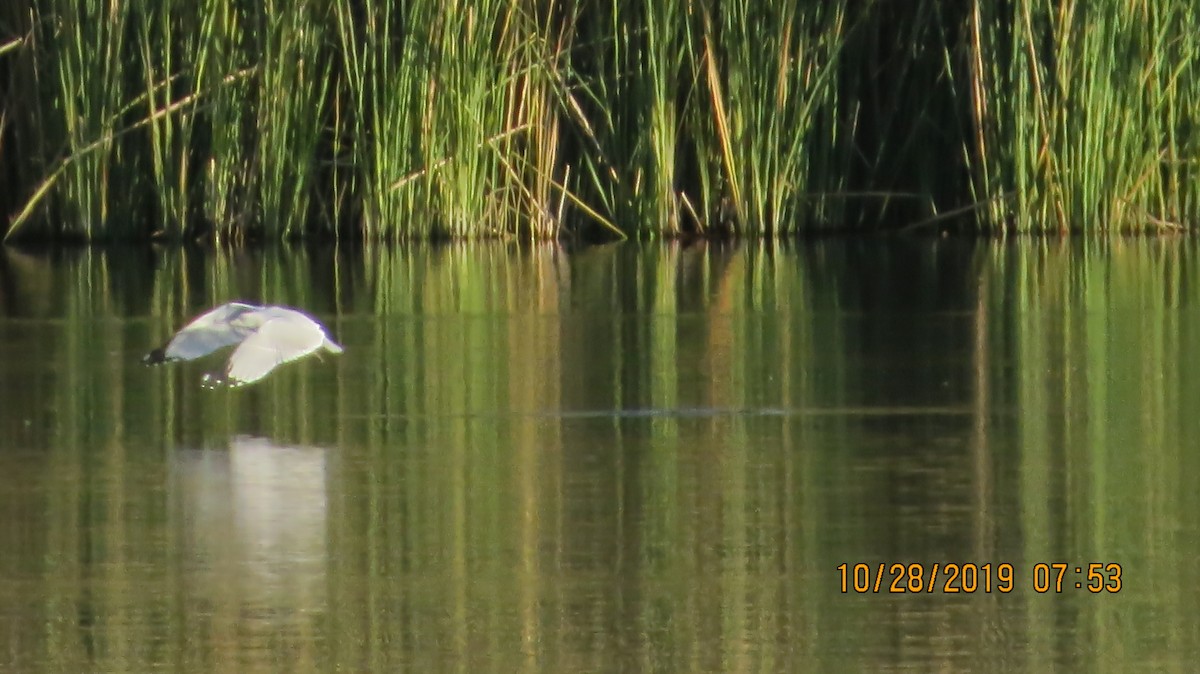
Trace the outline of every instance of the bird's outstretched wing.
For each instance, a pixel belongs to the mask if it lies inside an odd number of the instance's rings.
[[[210,375],[205,382],[216,385],[240,386],[258,381],[279,365],[305,356],[320,348],[325,341],[325,335],[320,326],[297,312],[292,316],[271,318],[263,323],[233,351],[223,376]]]
[[[156,364],[168,361],[191,360],[208,354],[218,349],[241,342],[253,333],[258,323],[251,319],[259,307],[241,303],[232,302],[217,307],[196,318],[174,335],[166,345],[150,352],[143,360],[148,364]]]

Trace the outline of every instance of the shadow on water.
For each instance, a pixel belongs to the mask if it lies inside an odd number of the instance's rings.
[[[1196,244],[1186,241],[1121,241],[1099,245],[899,239],[783,245],[606,246],[569,253],[554,247],[496,245],[229,251],[186,249],[0,251],[0,622],[0,671],[469,670],[797,671],[1062,668],[1124,671],[1149,661],[1182,669],[1200,650],[1188,629],[1197,594],[1180,581],[1200,553],[1193,514],[1200,504],[1183,477],[1198,472],[1199,404]],[[145,369],[139,359],[189,318],[217,303],[236,299],[296,306],[319,318],[347,350],[341,357],[291,362],[243,391],[208,391],[199,385],[213,361]],[[1087,591],[1089,563],[1120,564],[1121,588]],[[990,582],[961,590],[969,575],[944,576],[951,562]],[[1062,562],[1061,587],[1048,582]]]

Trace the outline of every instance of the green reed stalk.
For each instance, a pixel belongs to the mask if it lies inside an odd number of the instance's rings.
[[[579,162],[586,181],[581,187],[584,197],[626,234],[645,237],[682,232],[679,204],[674,186],[680,129],[679,96],[691,84],[685,69],[687,31],[683,4],[671,0],[643,5],[612,3],[602,15],[580,17],[575,42],[581,45],[574,56],[569,80],[564,83],[560,100],[580,142]]]
[[[831,164],[837,140],[831,135],[818,135],[818,109],[832,107],[836,90],[836,70],[845,40],[847,20],[843,3],[782,4],[776,7],[741,0],[713,5],[716,13],[703,12],[697,75],[705,92],[692,114],[698,132],[696,155],[711,174],[703,181],[707,187],[701,194],[704,220],[711,226],[756,235],[794,232],[802,227],[809,211],[810,167]]]
[[[399,17],[386,5],[364,15],[347,3],[336,3],[337,33],[343,59],[340,90],[348,104],[335,123],[345,129],[346,153],[360,170],[349,182],[363,197],[366,238],[470,237],[525,233],[544,237],[556,233],[552,194],[563,189],[557,181],[558,121],[552,102],[553,80],[545,75],[547,65],[563,54],[548,45],[563,38],[551,18],[518,2],[495,1],[468,5],[415,2]],[[390,33],[399,21],[408,29],[401,36]]]
[[[458,238],[470,232],[473,223],[482,223],[500,215],[492,209],[495,188],[499,187],[498,167],[485,140],[501,125],[496,121],[499,71],[494,70],[498,60],[492,57],[491,34],[500,23],[501,2],[462,4],[456,2],[436,5],[434,38],[439,48],[431,66],[439,86],[427,89],[424,124],[427,132],[421,137],[421,149],[425,166],[440,165],[430,175],[430,186],[438,207],[439,233]]]
[[[51,151],[56,169],[46,180],[54,179],[57,193],[53,222],[58,235],[92,238],[103,234],[106,222],[127,222],[132,210],[128,200],[134,191],[131,176],[117,159],[118,139],[128,101],[122,90],[127,75],[126,28],[130,11],[128,3],[105,3],[94,0],[83,2],[54,1],[34,5],[34,25],[40,42],[47,47],[35,56],[37,70],[45,74],[44,102],[57,112],[48,133],[62,145]]]
[[[410,236],[428,232],[431,211],[423,181],[413,173],[420,169],[415,147],[420,133],[421,94],[429,80],[417,77],[418,72],[427,72],[429,42],[412,37],[429,33],[428,17],[410,9],[403,13],[391,3],[360,5],[346,1],[334,1],[333,7],[341,66],[335,91],[333,174],[336,188],[348,196],[336,199],[335,217],[355,216],[360,220],[362,237],[370,239],[399,235],[402,230]]]
[[[297,4],[162,0],[131,4],[99,0],[24,0],[24,7],[0,7],[0,55],[7,67],[0,110],[8,237],[27,232],[94,239],[153,235],[241,240],[340,232],[371,240],[492,237],[549,238],[568,232],[649,238],[704,233],[778,236],[811,229],[872,228],[971,212],[985,230],[1174,229],[1200,223],[1197,174],[1200,45],[1187,3],[1058,2],[1027,0],[1005,3],[712,2],[602,3],[487,0],[480,2],[305,0]]]
[[[227,20],[230,14],[227,0],[210,0],[197,4],[165,0],[159,4],[140,5],[136,21],[141,74],[140,90],[131,82],[129,95],[139,95],[137,109],[144,110],[144,117],[136,126],[146,125],[144,151],[153,180],[153,189],[148,192],[158,206],[157,223],[150,228],[155,235],[177,238],[194,229],[196,220],[206,207],[205,193],[197,187],[211,176],[205,171],[207,160],[200,139],[213,136],[207,123],[225,85],[221,75],[236,70],[236,64],[229,56],[228,42],[234,38]]]
[[[641,106],[647,122],[645,137],[639,140],[647,145],[646,155],[640,163],[639,173],[633,176],[634,186],[639,189],[644,184],[652,206],[642,214],[653,219],[642,224],[642,228],[653,228],[657,235],[678,233],[682,230],[680,204],[675,191],[677,153],[679,149],[681,111],[678,106],[681,84],[679,78],[687,61],[685,47],[687,41],[685,8],[682,2],[670,1],[647,5],[644,16],[645,53],[639,63],[642,82],[635,95],[644,96]]]
[[[178,118],[163,113],[174,105],[171,86],[177,57],[171,49],[163,50],[157,47],[185,37],[176,33],[170,12],[155,13],[144,7],[137,15],[138,45],[141,59],[146,117],[150,121],[147,151],[154,184],[153,194],[159,209],[159,226],[162,232],[180,233],[185,226],[189,206],[188,171],[186,144],[191,132],[190,115]]]
[[[197,57],[192,65],[195,69],[194,88],[203,101],[203,107],[196,121],[197,129],[195,141],[190,149],[199,164],[197,181],[203,189],[201,217],[218,241],[241,237],[256,219],[250,189],[253,173],[250,162],[251,154],[247,134],[252,113],[248,105],[259,66],[243,54],[244,45],[253,43],[246,35],[252,19],[248,12],[232,0],[203,0],[197,38],[199,44]]]
[[[563,65],[569,57],[577,18],[562,20],[556,16],[556,7],[541,8],[534,2],[527,7],[516,1],[508,5],[498,50],[504,61],[503,91],[498,92],[497,106],[503,118],[499,125],[499,134],[488,141],[502,172],[502,187],[499,193],[499,221],[509,223],[505,230],[526,239],[547,239],[557,236],[561,227],[569,173],[562,155],[561,121],[558,104]]]
[[[300,2],[266,3],[257,33],[263,54],[257,86],[257,150],[258,208],[262,214],[264,234],[273,238],[298,235],[311,217],[309,202],[314,181],[319,137],[325,120],[322,110],[328,89],[330,66],[319,59],[325,19],[317,3],[310,0]]]
[[[1192,65],[1200,54],[1200,41],[1192,30],[1188,10],[1180,3],[1133,4],[1116,2],[1054,4],[1030,1],[1011,4],[1004,13],[993,3],[976,3],[972,26],[975,45],[969,77],[974,125],[965,153],[972,158],[972,187],[978,199],[994,204],[984,225],[991,228],[1012,227],[1020,231],[1050,230],[1167,229],[1185,226],[1199,216],[1193,191],[1182,186],[1195,183],[1200,137],[1193,133],[1200,110],[1196,105],[1199,84]]]

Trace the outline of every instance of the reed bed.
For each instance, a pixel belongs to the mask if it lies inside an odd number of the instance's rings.
[[[21,0],[0,7],[0,207],[8,217],[4,236],[83,239],[206,238],[229,242],[304,237],[386,240],[445,238],[768,236],[897,228],[1008,232],[1189,230],[1200,218],[1197,182],[1200,40],[1192,29],[1190,3],[1052,2],[884,3],[847,0],[776,3],[665,0],[645,6],[614,2],[303,0],[297,2]]]
[[[977,199],[988,204],[988,216],[980,222],[985,227],[1047,230],[1190,229],[1197,225],[1197,177],[1200,137],[1195,133],[1200,115],[1200,77],[1194,66],[1200,53],[1200,39],[1194,31],[1194,3],[1125,3],[1112,0],[1092,3],[1012,3],[1002,9],[995,3],[978,3],[970,19],[969,41],[973,46],[969,78],[974,141],[967,144],[972,187]]]

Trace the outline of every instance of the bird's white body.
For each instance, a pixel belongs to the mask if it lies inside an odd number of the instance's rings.
[[[279,365],[322,350],[337,354],[342,353],[343,348],[331,339],[326,328],[310,316],[298,310],[280,306],[258,306],[234,302],[221,305],[196,318],[177,332],[165,346],[149,353],[144,360],[148,364],[195,359],[227,346],[238,345],[231,355],[223,374],[209,374],[204,376],[204,384],[212,386],[240,386],[258,381]]]

